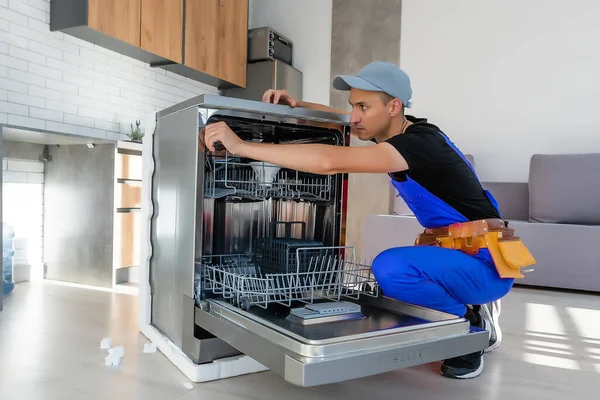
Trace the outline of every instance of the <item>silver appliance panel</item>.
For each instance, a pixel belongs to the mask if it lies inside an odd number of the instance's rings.
[[[238,88],[224,89],[222,92],[224,96],[249,100],[260,101],[264,93],[269,89],[282,90],[286,90],[295,98],[299,100],[303,99],[303,73],[290,65],[278,60],[267,60],[247,64],[247,82],[245,88]]]
[[[198,121],[198,111],[191,108],[176,114],[166,115],[158,119],[153,144],[155,167],[152,180],[152,198],[154,210],[151,220],[151,232],[152,254],[150,262],[150,272],[152,303],[151,323],[168,337],[176,345],[181,348],[183,331],[184,297],[194,298],[194,269],[190,267],[195,262],[195,220],[198,206],[202,206],[201,202],[197,203],[196,182],[203,179],[203,169],[198,167],[199,154],[197,141]],[[189,181],[195,184],[182,184]]]
[[[288,91],[292,96],[298,100],[303,100],[303,73],[290,65],[279,61],[273,62],[275,70],[274,74],[275,80],[272,88],[277,90],[284,89]]]

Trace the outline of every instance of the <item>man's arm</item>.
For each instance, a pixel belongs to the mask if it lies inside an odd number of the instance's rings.
[[[303,101],[300,101],[298,107],[306,108],[315,110],[335,113],[340,114],[349,115],[352,113],[338,109],[328,106],[316,103],[312,103]]]
[[[351,147],[345,147],[322,144],[274,144],[242,142],[236,152],[241,156],[264,161],[287,168],[318,174],[353,173],[389,173],[407,170],[408,166],[405,160],[395,148],[386,142],[371,146]]]
[[[265,92],[261,101],[276,104],[282,104],[287,105],[291,107],[298,107],[311,109],[328,112],[336,113],[341,114],[350,115],[349,112],[338,109],[324,105],[320,104],[301,101],[296,99],[292,96],[285,90],[276,90],[270,89]]]
[[[245,142],[234,133],[225,122],[218,122],[206,126],[204,130],[204,142],[209,151],[215,151],[215,143],[219,142],[232,154],[275,164],[283,167],[311,173],[322,174],[349,173],[355,172],[364,173],[390,173],[408,169],[408,165],[404,158],[391,144],[385,142],[380,144],[363,147],[346,147],[323,144],[277,144]]]

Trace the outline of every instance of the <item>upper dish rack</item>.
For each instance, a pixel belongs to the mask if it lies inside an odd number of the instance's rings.
[[[254,162],[250,163],[242,162],[238,157],[228,156],[217,156],[207,153],[204,192],[205,198],[220,198],[230,196],[236,196],[256,200],[261,200],[269,198],[291,199],[321,201],[330,201],[332,197],[332,175],[317,175],[288,170],[263,162]]]

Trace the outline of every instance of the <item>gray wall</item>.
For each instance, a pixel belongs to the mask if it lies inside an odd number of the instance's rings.
[[[8,158],[28,160],[33,160],[38,161],[40,156],[43,154],[44,145],[31,143],[9,141],[3,141],[4,153],[4,158]]]
[[[115,144],[106,144],[90,149],[85,145],[72,145],[50,146],[51,161],[46,163],[44,201],[44,258],[46,269],[46,278],[55,280],[106,287],[112,287],[113,252],[114,194]]]
[[[340,74],[355,74],[368,63],[377,60],[387,61],[398,64],[400,57],[401,0],[372,0],[368,1],[350,0],[333,0],[333,6],[331,56],[331,77]],[[362,223],[366,216],[374,214],[388,214],[391,210],[391,188],[387,174],[349,174],[349,194],[347,228],[347,245],[355,246],[359,257],[362,252],[360,246],[361,241]],[[341,92],[332,88],[330,98],[330,106],[350,110],[348,103],[348,92]],[[351,146],[371,145],[352,138]]]

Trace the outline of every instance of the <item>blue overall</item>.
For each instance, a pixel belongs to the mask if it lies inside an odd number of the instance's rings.
[[[388,249],[379,254],[373,261],[372,270],[386,297],[463,317],[466,312],[466,305],[476,305],[485,304],[498,300],[507,294],[512,287],[515,279],[503,279],[498,275],[488,250],[483,248],[475,255],[468,255],[459,250],[430,246],[409,246]],[[405,201],[421,225],[426,228],[437,228],[460,222],[468,222],[468,219],[406,175],[408,179],[404,182],[392,181],[399,194]],[[464,156],[444,134],[447,142],[476,173]],[[498,211],[498,203],[486,189],[486,195]]]

